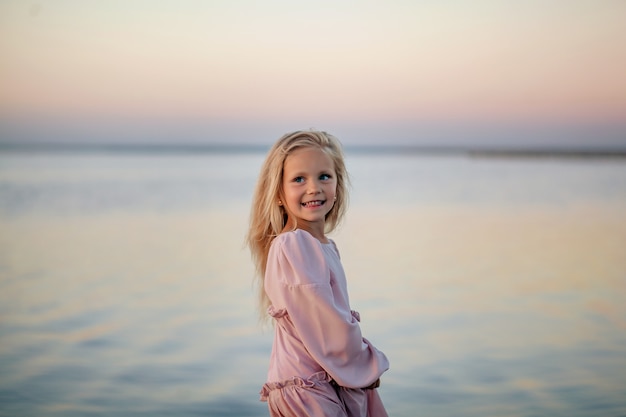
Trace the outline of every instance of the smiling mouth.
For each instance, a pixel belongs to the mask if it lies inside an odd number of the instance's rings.
[[[307,208],[311,208],[320,207],[327,201],[325,200],[313,200],[315,201],[304,202],[306,203],[301,203],[302,206]]]

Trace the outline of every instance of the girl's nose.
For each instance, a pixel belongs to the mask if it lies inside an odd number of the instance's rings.
[[[308,194],[316,194],[319,192],[320,188],[319,184],[315,181],[311,181],[313,182],[310,182],[307,191]]]

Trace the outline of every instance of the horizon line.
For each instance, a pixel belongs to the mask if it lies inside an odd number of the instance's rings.
[[[351,154],[390,155],[449,155],[499,157],[626,157],[626,144],[619,146],[576,146],[570,145],[560,146],[552,144],[543,146],[537,145],[451,145],[401,144],[343,144],[344,153]],[[127,153],[142,154],[193,154],[202,153],[227,154],[266,153],[271,148],[271,144],[234,143],[184,143],[180,144],[162,143],[138,143],[124,142],[108,143],[44,142],[35,142],[21,143],[0,141],[0,152],[39,153],[62,153],[66,152],[79,153],[109,153],[120,154]]]

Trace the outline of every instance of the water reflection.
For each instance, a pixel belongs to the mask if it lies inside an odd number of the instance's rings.
[[[480,207],[411,207],[387,210],[356,212],[346,230],[359,230],[359,239],[344,238],[343,258],[352,280],[359,283],[351,301],[367,308],[368,332],[395,361],[388,376],[384,399],[391,403],[391,409],[401,415],[444,415],[461,411],[463,415],[597,415],[618,414],[626,408],[623,398],[626,372],[626,309],[620,300],[626,293],[624,253],[626,248],[626,222],[622,208],[587,205],[564,208],[557,207],[496,209]],[[373,227],[372,219],[379,219],[377,227]]]
[[[595,166],[472,161],[441,159],[380,159],[377,174],[372,175],[370,157],[351,159],[354,188],[353,204],[345,226],[335,235],[349,279],[352,306],[361,311],[363,332],[389,355],[393,366],[383,379],[381,394],[393,416],[531,416],[536,415],[601,416],[626,414],[626,280],[626,198],[620,184],[626,183],[626,167],[618,164]],[[134,158],[122,161],[103,158],[84,161],[85,156],[54,160],[13,160],[0,162],[0,411],[1,415],[180,415],[241,416],[266,415],[265,405],[257,401],[259,387],[264,381],[272,334],[256,325],[250,256],[242,246],[250,194],[261,157],[235,156],[194,158]],[[403,179],[390,188],[386,181],[374,181],[380,174]],[[547,175],[551,180],[536,188],[537,180]],[[462,199],[470,187],[474,193],[469,201]],[[559,188],[556,199],[547,191]],[[513,183],[517,190],[501,191]]]

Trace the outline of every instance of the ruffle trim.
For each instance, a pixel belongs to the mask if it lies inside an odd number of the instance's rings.
[[[288,315],[288,313],[286,309],[277,309],[273,307],[275,306],[270,306],[267,310],[267,314],[276,319],[281,318],[287,315]],[[358,322],[360,322],[360,313],[354,310],[351,310],[351,314],[354,319]]]
[[[264,384],[260,392],[260,401],[266,402],[271,391],[288,387],[293,386],[304,388],[311,388],[317,384],[322,383],[330,383],[333,379],[324,371],[320,371],[313,374],[306,379],[299,377],[294,377],[285,381],[277,382],[268,382]]]
[[[267,312],[271,317],[275,318],[279,318],[283,317],[287,315],[287,310],[285,309],[277,309],[273,307],[275,306],[272,306],[268,307]]]

